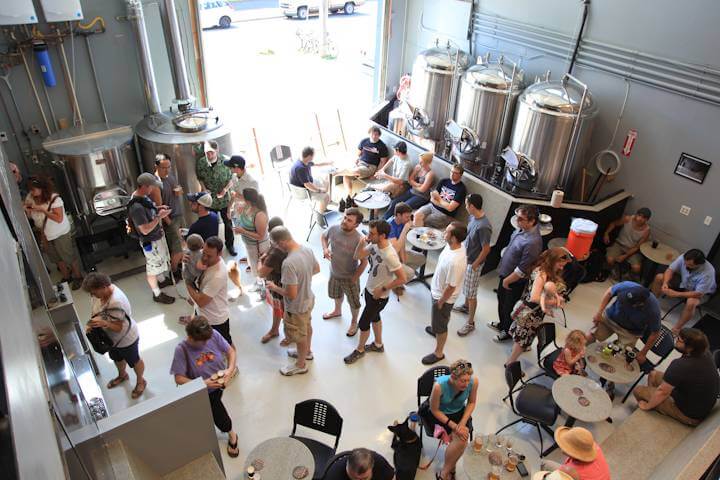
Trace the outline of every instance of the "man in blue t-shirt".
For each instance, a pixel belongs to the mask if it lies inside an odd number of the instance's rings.
[[[652,347],[659,336],[661,329],[661,318],[659,305],[656,297],[650,290],[634,282],[627,281],[616,284],[607,290],[593,319],[594,326],[587,335],[588,344],[596,340],[603,341],[615,333],[622,344],[634,347],[638,339],[642,338],[644,343],[643,347],[637,355],[636,360],[641,364],[645,362],[647,353]],[[609,304],[614,297],[614,302]]]
[[[346,205],[352,206],[352,195],[353,187],[352,183],[354,178],[367,179],[374,178],[375,172],[383,168],[389,157],[389,151],[386,145],[381,139],[381,131],[379,127],[374,126],[369,129],[369,136],[361,141],[358,146],[358,157],[355,161],[355,165],[351,168],[337,172],[336,175],[343,177],[343,182],[347,192]]]
[[[307,189],[310,193],[312,199],[318,202],[318,211],[323,212],[327,211],[327,206],[330,201],[330,197],[327,191],[327,183],[320,180],[315,180],[312,175],[312,166],[314,166],[314,149],[311,147],[305,147],[302,152],[301,159],[296,159],[291,168],[289,174],[289,181],[291,185]],[[319,163],[318,166],[329,164],[327,163]],[[322,223],[325,221],[319,217],[318,220]]]
[[[407,234],[412,227],[412,208],[402,201],[394,206],[394,216],[389,222],[391,229],[388,239],[393,247],[397,251],[401,261],[405,267],[405,271],[407,279],[411,279],[416,276],[416,272],[426,261],[426,257],[420,252],[413,250],[407,250],[406,245],[406,240]]]
[[[693,316],[698,305],[703,301],[703,297],[713,294],[717,288],[715,268],[706,259],[704,253],[698,249],[690,249],[671,263],[664,273],[657,275],[652,286],[653,292],[657,295],[663,294],[671,298],[685,299],[685,305],[678,321],[672,329],[675,336]]]
[[[219,221],[217,213],[209,210],[212,203],[212,198],[210,193],[206,192],[199,192],[186,195],[187,200],[191,202],[191,210],[198,215],[198,219],[191,225],[185,238],[192,234],[198,234],[202,237],[204,241],[213,236],[218,236],[219,232]]]
[[[451,177],[441,180],[438,184],[435,191],[431,192],[430,203],[423,206],[415,212],[414,224],[416,227],[427,226],[443,230],[452,222],[464,200],[467,193],[466,187],[461,180],[465,169],[459,164],[454,164],[451,171]]]

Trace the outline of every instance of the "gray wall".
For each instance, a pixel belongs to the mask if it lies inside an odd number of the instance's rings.
[[[635,195],[629,209],[647,205],[654,211],[652,225],[655,236],[682,250],[693,245],[708,251],[720,230],[720,201],[715,193],[720,187],[720,139],[717,132],[720,121],[720,107],[636,83],[631,82],[628,102],[613,148],[619,152],[628,129],[638,130],[638,140],[630,158],[625,159],[621,175],[605,187],[604,193],[623,188]],[[715,24],[720,15],[720,3],[713,0],[697,0],[693,2],[677,2],[673,0],[657,0],[651,4],[638,0],[595,0],[591,5],[584,38],[697,64],[720,65],[720,33]],[[415,55],[438,37],[448,37],[469,44],[463,35],[468,19],[453,8],[459,0],[408,0],[406,35],[401,39],[405,47],[403,73],[409,72]],[[549,0],[541,2],[534,0],[484,0],[475,2],[475,9],[482,12],[536,25],[573,36],[579,25],[581,6],[580,0]],[[625,79],[605,73],[577,67],[574,74],[588,84],[600,107],[590,155],[608,146],[625,92]],[[497,50],[522,61],[528,80],[551,69],[553,78],[559,78],[567,69],[568,61],[487,36],[478,36],[475,40],[476,54]],[[702,186],[672,173],[682,151],[714,163]],[[692,209],[688,217],[679,214],[681,205],[689,205]],[[706,216],[714,217],[710,227],[702,224]],[[429,18],[434,26],[443,25],[442,31],[432,30]]]
[[[126,16],[125,2],[121,0],[81,0],[85,24],[97,16],[103,16],[108,30],[104,33],[91,36],[90,41],[98,71],[98,75],[110,122],[133,125],[146,115],[146,105],[142,88],[134,34],[128,21],[115,18]],[[174,96],[168,59],[160,19],[160,1],[143,1],[161,104],[167,110]],[[77,37],[74,41],[75,65],[75,81],[81,111],[86,122],[103,122],[85,46],[84,39]],[[47,134],[31,91],[27,77],[22,66],[16,66],[11,69],[10,81],[19,103],[23,120],[27,126],[36,125],[42,132],[38,135],[31,135],[33,147],[37,149]],[[50,54],[58,85],[48,89],[57,118],[66,118],[72,122],[72,116],[57,50],[51,46]],[[190,29],[189,0],[178,0],[177,4],[181,26],[187,33]],[[187,64],[190,70],[191,88],[197,97],[198,78],[193,69],[195,62],[192,56],[192,49],[184,48]],[[43,106],[50,122],[49,112],[40,85],[42,81],[36,64],[32,61],[30,67],[37,85]],[[5,146],[10,158],[21,165],[16,143],[11,139]],[[12,135],[6,111],[0,111],[0,130]],[[72,70],[73,44],[68,38],[65,47]],[[8,45],[8,37],[0,32],[0,50],[5,51]],[[0,91],[12,109],[6,86],[0,81]],[[40,23],[38,28],[43,32],[48,32],[48,24]],[[15,113],[11,116],[19,131]],[[189,35],[184,35],[183,42],[190,39]],[[21,140],[25,149],[27,145]]]

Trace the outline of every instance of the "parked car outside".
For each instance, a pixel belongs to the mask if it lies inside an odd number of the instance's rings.
[[[213,27],[228,28],[231,26],[233,19],[234,9],[227,0],[219,0],[205,1],[201,0],[199,3],[199,8],[200,24],[202,29],[215,28]]]
[[[289,18],[296,17],[302,20],[306,19],[310,15],[318,15],[320,7],[320,0],[279,0],[279,6],[283,11],[284,15]],[[355,8],[365,3],[366,0],[329,0],[329,9],[330,13],[334,12],[339,13],[341,12],[347,15],[351,15],[355,12]]]

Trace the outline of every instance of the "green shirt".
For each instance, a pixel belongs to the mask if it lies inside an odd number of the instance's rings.
[[[223,190],[228,184],[232,176],[230,169],[223,164],[224,156],[218,155],[217,161],[212,165],[209,164],[205,155],[203,155],[197,160],[196,167],[196,174],[198,179],[212,195],[213,201],[211,209],[216,210],[224,209],[228,206],[230,197],[228,192],[221,198],[217,198],[217,193]]]

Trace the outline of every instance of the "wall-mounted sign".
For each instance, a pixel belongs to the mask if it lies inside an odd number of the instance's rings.
[[[682,153],[675,169],[674,173],[701,184],[703,183],[712,162],[707,161],[686,153]]]

